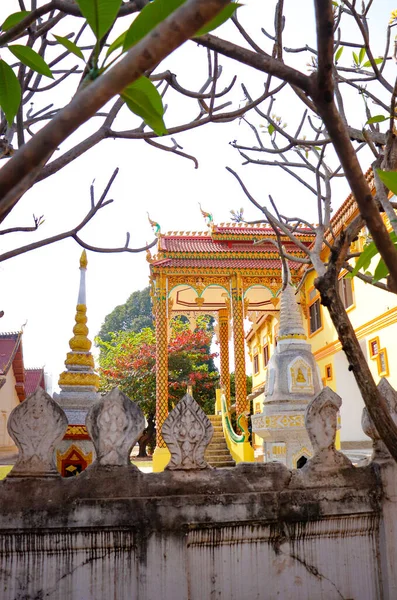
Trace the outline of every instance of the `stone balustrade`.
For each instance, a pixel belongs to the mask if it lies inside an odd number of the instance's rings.
[[[315,455],[302,469],[292,470],[279,463],[239,463],[235,468],[210,469],[203,456],[212,434],[212,425],[191,396],[186,395],[164,422],[162,434],[172,456],[165,472],[145,474],[129,463],[129,454],[145,425],[140,407],[116,389],[96,401],[88,413],[86,423],[96,450],[96,461],[77,477],[63,478],[55,472],[53,460],[54,447],[63,436],[67,423],[62,410],[44,391],[37,391],[13,411],[8,428],[20,451],[19,459],[10,474],[0,484],[0,597],[4,600],[49,598],[53,600],[94,600],[138,598],[142,600],[200,600],[210,598],[242,600],[288,598],[294,600],[356,598],[362,600],[397,598],[396,548],[397,532],[397,467],[381,444],[367,414],[363,423],[374,441],[374,457],[367,465],[356,467],[335,448],[336,422],[341,399],[326,387],[308,405],[305,422]],[[383,382],[381,388],[392,411],[396,406],[396,393]]]

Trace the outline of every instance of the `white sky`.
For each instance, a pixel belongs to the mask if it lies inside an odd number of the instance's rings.
[[[31,224],[32,214],[45,216],[45,224],[35,233],[0,237],[0,253],[71,228],[81,220],[89,208],[89,187],[94,178],[98,197],[115,167],[121,169],[109,195],[116,201],[101,212],[80,236],[87,242],[99,246],[120,246],[124,244],[126,230],[131,234],[130,247],[138,247],[154,238],[145,211],[161,225],[162,232],[173,230],[203,230],[205,225],[198,206],[199,201],[205,210],[212,212],[216,223],[230,221],[230,210],[244,206],[247,219],[257,219],[259,214],[248,203],[235,180],[224,168],[229,165],[238,171],[256,198],[264,203],[270,193],[288,214],[295,213],[298,203],[300,215],[314,221],[313,201],[295,181],[273,167],[241,166],[241,158],[228,143],[233,140],[249,143],[251,139],[247,126],[236,121],[232,123],[211,125],[175,136],[185,151],[198,157],[200,168],[195,170],[192,162],[150,147],[142,141],[106,140],[54,176],[34,186],[17,205],[1,228]],[[6,313],[0,322],[0,331],[18,330],[26,322],[23,341],[25,367],[44,366],[55,386],[63,365],[72,331],[79,281],[79,257],[82,249],[73,241],[69,240],[0,263],[0,308]],[[149,268],[144,254],[98,254],[89,252],[88,257],[87,288],[88,322],[91,340],[96,335],[105,317],[116,305],[124,303],[131,293],[148,285]],[[178,74],[178,82],[191,89],[197,89],[205,79],[206,51],[190,42],[167,59],[166,67]],[[314,44],[312,1],[285,0],[287,22],[283,42],[289,46]],[[240,10],[240,20],[260,43],[264,39],[259,27],[272,31],[274,1],[248,0]],[[252,94],[262,89],[265,76],[219,57],[225,69],[220,90],[236,72],[239,78],[234,97],[237,103],[244,99],[239,82],[244,81]],[[378,0],[374,12],[373,33],[375,56],[382,55],[384,50],[385,30],[391,11],[396,8],[394,0]],[[287,102],[277,101],[275,111],[289,123],[299,122],[301,114],[299,104],[291,95]],[[172,104],[170,95],[170,107],[165,116],[166,126],[183,122],[183,117],[194,116],[175,96]],[[100,126],[98,120],[83,127],[61,147],[63,152]],[[357,102],[363,103],[356,94],[347,104],[356,118],[354,125],[361,128],[364,123],[363,112],[357,110]],[[0,21],[19,8],[16,0],[2,0],[0,4]],[[65,85],[52,100],[59,106],[74,93],[74,86]],[[230,23],[218,31],[219,36],[243,42]],[[307,55],[292,55],[290,63],[306,70]],[[343,201],[349,191],[344,184],[339,184],[335,208]],[[131,114],[125,111],[122,128],[131,129],[136,122]],[[35,102],[35,111],[47,105],[48,99],[44,94]],[[63,36],[72,30],[60,23],[55,32]],[[349,53],[345,48],[346,64],[350,66]],[[2,57],[9,61],[9,53],[2,50]]]

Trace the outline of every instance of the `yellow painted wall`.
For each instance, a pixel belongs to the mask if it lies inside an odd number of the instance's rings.
[[[17,448],[9,435],[6,427],[6,423],[13,408],[19,404],[19,400],[15,388],[16,382],[12,367],[11,366],[6,376],[6,380],[0,391],[0,447],[12,449]]]

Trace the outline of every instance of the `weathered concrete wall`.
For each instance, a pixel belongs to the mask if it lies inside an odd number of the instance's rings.
[[[374,440],[374,463],[358,468],[334,448],[340,399],[326,387],[309,403],[304,419],[314,454],[302,470],[290,470],[280,463],[240,463],[236,468],[210,469],[205,461],[205,449],[210,440],[208,419],[190,396],[185,396],[164,423],[171,460],[165,473],[144,474],[129,463],[130,449],[145,427],[140,408],[117,390],[108,393],[89,410],[86,423],[96,450],[96,461],[78,477],[62,479],[54,467],[54,448],[66,431],[67,421],[62,409],[41,389],[12,411],[8,428],[19,449],[18,461],[0,487],[0,600],[281,600],[393,600],[397,598],[396,540],[397,530],[397,467],[388,454],[367,414],[364,419],[365,429]],[[397,394],[387,382],[379,385],[392,413],[397,405]]]
[[[374,600],[383,597],[381,561],[379,550],[379,521],[381,517],[380,479],[373,467],[343,469],[336,473],[315,473],[309,469],[290,471],[280,464],[243,464],[233,469],[143,474],[133,467],[92,467],[75,479],[8,479],[0,483],[0,597],[4,600],[99,600],[136,598],[140,600],[267,599],[341,599]]]

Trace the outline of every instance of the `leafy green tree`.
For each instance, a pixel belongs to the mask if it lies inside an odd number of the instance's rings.
[[[150,288],[146,286],[143,290],[139,290],[132,293],[125,303],[114,308],[112,312],[107,315],[97,336],[103,341],[110,341],[112,338],[111,332],[129,331],[137,333],[146,328],[153,328],[153,324],[152,307],[150,293]]]

